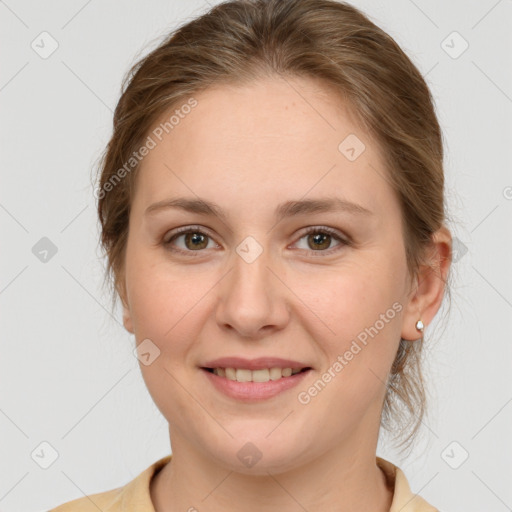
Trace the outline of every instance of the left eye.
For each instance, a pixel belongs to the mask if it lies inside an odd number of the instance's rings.
[[[346,241],[338,235],[333,230],[325,228],[315,228],[305,233],[299,240],[299,242],[304,239],[306,240],[307,247],[298,247],[303,249],[315,251],[326,252],[325,250],[332,248],[330,246],[333,240],[337,241],[339,245],[348,245],[348,242]]]

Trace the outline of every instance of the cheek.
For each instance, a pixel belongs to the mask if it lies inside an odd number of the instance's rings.
[[[158,366],[163,366],[170,371],[182,371],[184,367],[196,359],[197,348],[195,341],[201,338],[201,332],[212,315],[214,310],[211,303],[211,292],[220,277],[209,267],[200,272],[196,268],[195,273],[184,267],[180,268],[162,260],[150,262],[148,257],[145,262],[132,258],[132,271],[128,281],[130,301],[130,310],[136,339],[139,343],[148,337],[158,348],[162,357],[157,359]]]
[[[376,260],[371,263],[355,265],[327,273],[320,273],[312,278],[303,281],[301,285],[294,288],[313,313],[302,317],[311,319],[306,328],[310,330],[319,344],[326,357],[328,368],[332,372],[345,376],[341,380],[347,379],[354,391],[373,384],[368,382],[369,376],[374,385],[378,385],[378,377],[385,379],[395,356],[400,338],[401,324],[402,299],[399,279],[393,276],[392,267],[395,262],[390,260],[384,264],[381,258],[380,263]],[[334,364],[342,357],[342,369]]]
[[[140,364],[141,372],[147,388],[160,412],[167,418],[183,415],[190,415],[190,406],[189,395],[183,393],[180,385],[183,369],[190,357],[193,340],[198,338],[200,322],[197,317],[200,313],[199,302],[206,291],[203,286],[195,286],[190,277],[178,272],[172,272],[162,264],[146,264],[132,267],[146,269],[140,272],[132,272],[130,283],[131,311],[137,343],[149,338],[158,348],[160,355],[149,365]]]
[[[184,325],[190,326],[195,313],[195,305],[200,301],[200,295],[191,291],[190,286],[186,286],[183,281],[165,280],[160,279],[153,282],[146,273],[144,280],[140,282],[140,286],[134,287],[135,296],[132,300],[131,307],[135,333],[141,336],[154,339],[157,344],[162,345],[175,336],[176,332]]]
[[[310,316],[316,318],[319,325],[317,329],[322,328],[327,336],[344,338],[354,336],[359,332],[372,325],[398,301],[402,299],[402,290],[399,285],[400,281],[392,271],[393,261],[386,263],[376,257],[375,259],[368,258],[365,262],[361,261],[357,264],[348,263],[335,269],[321,269],[317,272],[309,274],[290,282],[294,291],[304,304],[311,312]],[[391,310],[389,315],[393,320],[395,310]]]
[[[193,307],[195,293],[189,277],[178,272],[173,272],[164,262],[151,260],[150,254],[132,254],[127,260],[127,290],[130,307],[130,312],[137,340],[150,337],[158,344],[172,333],[173,326]]]

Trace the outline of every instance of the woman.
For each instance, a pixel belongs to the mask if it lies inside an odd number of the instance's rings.
[[[80,498],[58,507],[54,511],[228,511],[307,510],[423,512],[437,510],[412,492],[400,468],[375,455],[380,427],[402,434],[400,446],[411,444],[425,409],[420,363],[424,329],[432,322],[446,293],[451,257],[451,234],[445,224],[442,138],[429,90],[417,69],[393,40],[351,5],[327,0],[240,0],[219,4],[204,15],[183,26],[133,68],[115,112],[114,132],[103,159],[97,197],[103,244],[115,290],[122,301],[124,327],[135,336],[141,370],[150,394],[169,424],[172,454],[159,460],[122,488]]]

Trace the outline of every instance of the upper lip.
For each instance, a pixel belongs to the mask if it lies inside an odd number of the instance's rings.
[[[229,368],[254,370],[277,367],[280,368],[288,368],[297,369],[310,368],[309,365],[294,360],[272,357],[262,357],[254,359],[247,359],[239,357],[224,357],[209,361],[208,361],[201,366],[205,368]]]

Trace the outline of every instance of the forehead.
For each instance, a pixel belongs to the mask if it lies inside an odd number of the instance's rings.
[[[284,193],[290,195],[290,199],[297,199],[310,191],[336,193],[375,209],[375,203],[390,201],[393,193],[387,182],[379,147],[358,124],[349,109],[332,88],[317,80],[298,78],[268,78],[246,85],[217,85],[190,97],[195,103],[194,108],[184,107],[193,103],[187,98],[162,115],[149,132],[155,146],[144,158],[139,168],[136,189],[137,203],[147,204],[177,193],[187,192],[219,202],[242,193],[247,201],[257,204],[263,199],[267,202],[282,202]]]

